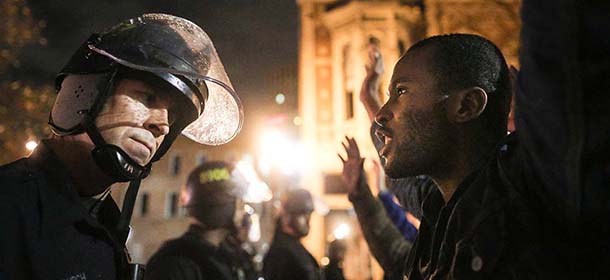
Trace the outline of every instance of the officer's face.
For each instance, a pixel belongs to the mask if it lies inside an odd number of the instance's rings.
[[[304,237],[308,235],[310,228],[309,221],[310,223],[311,214],[310,212],[308,213],[291,214],[291,226],[295,233],[298,237]]]
[[[170,100],[157,89],[145,82],[137,80],[125,79],[119,82],[114,93],[105,103],[96,120],[96,125],[105,141],[110,144],[118,146],[140,165],[146,165],[157,151],[164,138],[169,132],[170,125],[168,117],[168,111],[171,105]]]
[[[246,214],[245,209],[245,205],[242,199],[238,198],[237,198],[235,202],[235,212],[233,216],[233,223],[235,227],[235,229],[240,229],[242,225],[243,220]]]

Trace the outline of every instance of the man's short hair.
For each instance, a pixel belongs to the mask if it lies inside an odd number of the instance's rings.
[[[506,134],[506,125],[512,91],[508,67],[503,55],[496,45],[481,36],[470,34],[449,34],[430,37],[419,42],[412,46],[406,54],[425,47],[432,47],[434,60],[427,66],[437,81],[438,91],[444,93],[453,89],[461,89],[471,87],[481,87],[488,95],[488,102],[487,107],[480,118],[484,120],[486,128],[492,129],[494,133]]]

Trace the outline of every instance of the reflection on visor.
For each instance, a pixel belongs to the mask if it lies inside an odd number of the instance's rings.
[[[126,67],[137,70],[156,73],[167,73],[179,75],[206,82],[208,90],[208,98],[205,103],[205,108],[202,114],[182,131],[182,134],[199,143],[210,145],[219,145],[227,143],[235,137],[240,130],[243,123],[243,108],[240,100],[238,96],[231,86],[219,80],[209,76],[187,71],[182,71],[170,68],[139,65],[118,57],[91,44],[89,44],[89,49],[99,54],[109,58]],[[221,69],[223,73],[225,69]]]

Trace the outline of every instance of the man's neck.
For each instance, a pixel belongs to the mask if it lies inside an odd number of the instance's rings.
[[[449,165],[449,168],[436,174],[431,174],[430,176],[438,187],[443,197],[445,204],[449,202],[455,192],[455,191],[468,175],[480,169],[485,163],[489,157],[488,156],[491,151],[473,148],[464,148],[462,153],[457,154],[454,158],[453,163]]]
[[[67,136],[49,139],[48,143],[49,147],[60,161],[67,169],[72,183],[75,187],[77,192],[80,196],[94,196],[103,192],[111,186],[114,182],[111,178],[105,175],[96,165],[91,155],[93,145],[85,134],[78,134],[80,135]]]
[[[226,239],[230,232],[227,229],[223,228],[220,228],[216,229],[208,230],[204,230],[200,233],[200,237],[211,244],[215,247],[217,247]]]

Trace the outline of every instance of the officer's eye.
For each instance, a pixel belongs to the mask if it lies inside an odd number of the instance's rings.
[[[152,105],[155,104],[155,103],[157,99],[156,95],[151,93],[148,93],[145,98],[145,100],[148,105]]]

